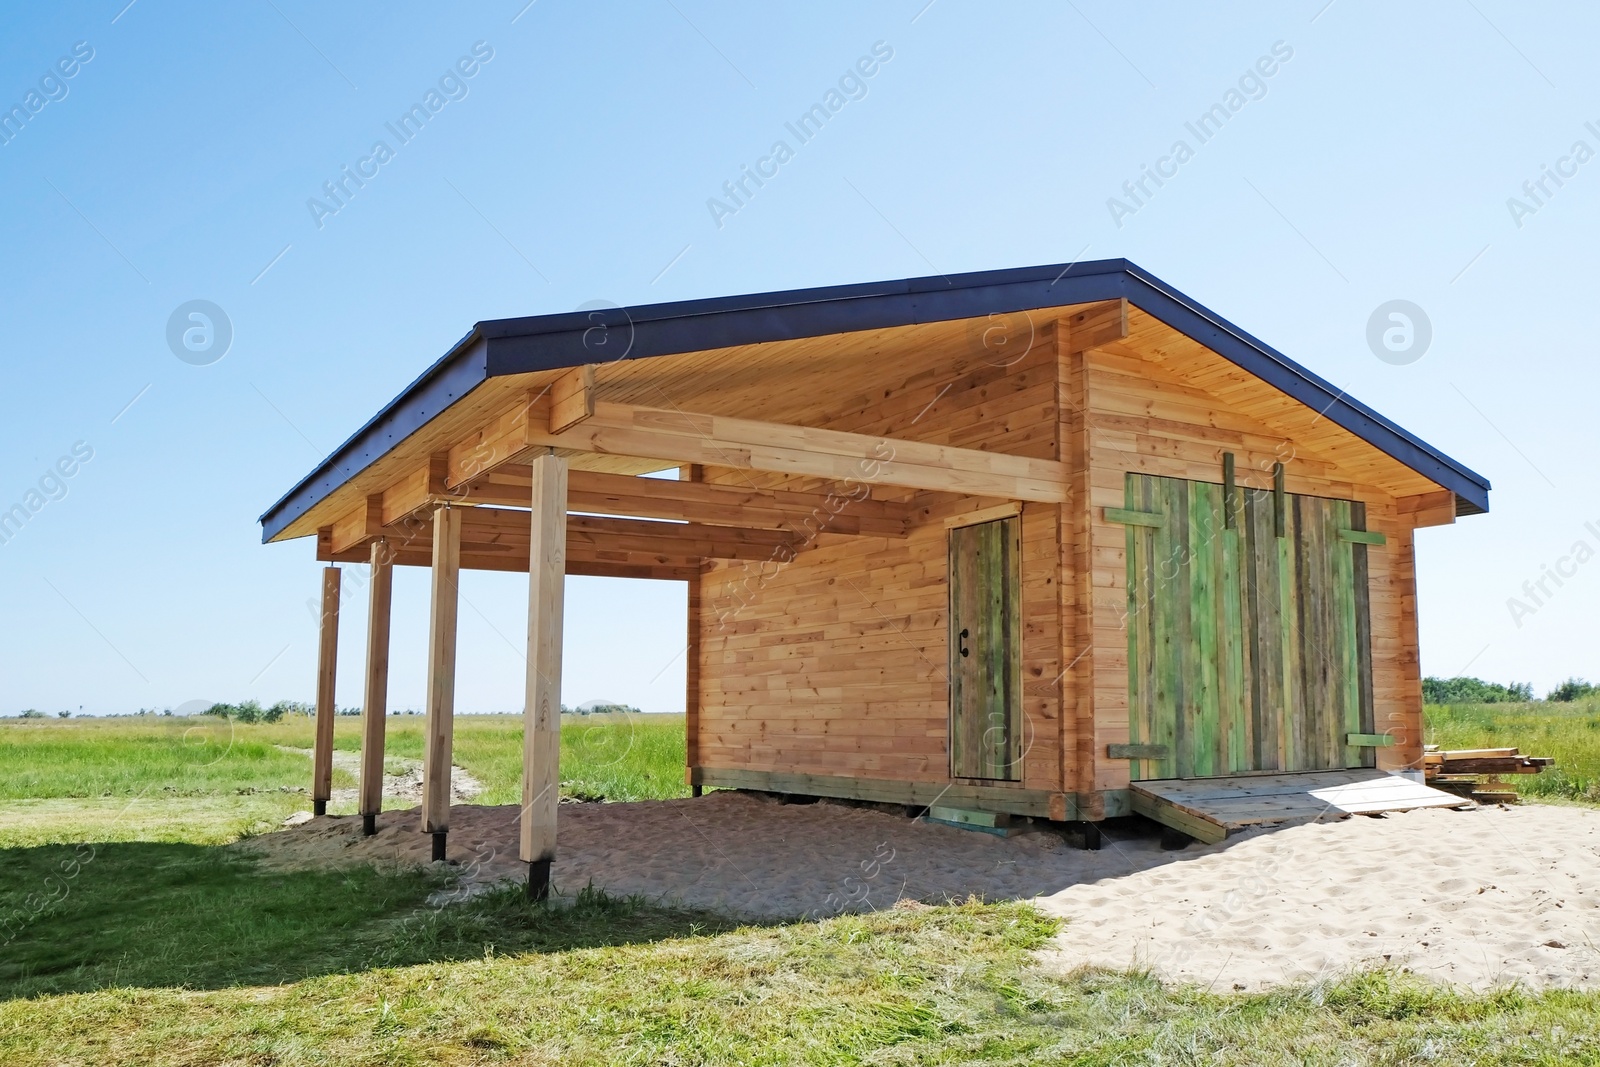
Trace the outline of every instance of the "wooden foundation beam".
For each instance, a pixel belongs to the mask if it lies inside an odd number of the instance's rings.
[[[553,455],[537,457],[532,463],[529,575],[529,616],[527,640],[520,858],[529,864],[529,894],[538,900],[548,895],[550,865],[555,853],[560,782],[560,711],[567,503],[567,472],[565,460]]]
[[[314,733],[312,798],[314,814],[324,816],[331,794],[332,760],[334,725],[336,713],[335,692],[341,569],[335,566],[324,568],[322,585]]]
[[[381,812],[386,727],[392,593],[392,563],[387,542],[380,539],[371,545],[369,589],[369,618],[362,718],[362,740],[359,797],[364,832],[370,836],[376,829],[376,816]]]
[[[451,788],[453,725],[457,634],[459,566],[462,509],[441,506],[434,514],[430,619],[422,797],[422,831],[434,834],[434,859],[443,859],[444,834],[448,831]]]

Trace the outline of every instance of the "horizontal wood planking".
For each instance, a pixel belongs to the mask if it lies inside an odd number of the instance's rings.
[[[785,566],[715,564],[701,578],[700,759],[711,766],[948,784],[946,520],[981,512],[1001,501],[943,495],[920,502],[916,523],[904,539],[861,537],[815,547]],[[1060,792],[1057,593],[1059,557],[1056,506],[1022,504],[1023,787]],[[853,434],[912,433],[929,442],[952,442],[971,432],[971,410],[1007,401],[1020,411],[1054,410],[1054,373],[1025,362],[1009,367],[978,366],[956,382],[929,382],[921,395],[896,394],[878,422],[863,410],[840,420]],[[705,476],[727,486],[808,487],[809,478],[709,467]],[[1054,460],[1054,444],[1040,445],[1033,426],[997,430],[988,447],[1032,451],[1037,458]],[[885,390],[896,384],[888,371]]]

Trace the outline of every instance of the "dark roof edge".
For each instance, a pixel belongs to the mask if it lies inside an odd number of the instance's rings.
[[[263,543],[268,542],[326,497],[389,451],[395,445],[487,379],[487,343],[473,330],[401,392],[262,515]]]
[[[1136,266],[1129,263],[1127,298],[1136,306],[1197,341],[1204,344],[1383,451],[1395,459],[1457,494],[1459,514],[1486,513],[1490,480],[1438,450],[1260,340]]]
[[[1210,348],[1456,494],[1461,515],[1487,511],[1489,482],[1273,349],[1130,262],[1121,259],[930,277],[483,321],[260,517],[267,542],[349,479],[486,378],[616,359],[627,359],[1069,305],[1124,296],[1142,310]]]

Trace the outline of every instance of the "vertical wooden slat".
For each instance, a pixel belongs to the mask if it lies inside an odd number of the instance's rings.
[[[1287,501],[1285,485],[1285,469],[1283,463],[1279,462],[1273,465],[1273,491],[1275,534],[1279,538],[1287,536]]]
[[[1357,732],[1376,733],[1374,685],[1372,651],[1372,629],[1370,593],[1369,550],[1365,544],[1354,544],[1352,548],[1352,578],[1356,631],[1356,646],[1358,681],[1360,689]],[[1351,519],[1357,528],[1366,529],[1366,504],[1354,501],[1351,506]],[[1376,749],[1361,749],[1361,766],[1376,767]]]
[[[1278,597],[1277,631],[1276,638],[1280,651],[1279,678],[1281,702],[1279,710],[1279,762],[1283,770],[1301,770],[1298,754],[1301,734],[1302,682],[1299,664],[1299,623],[1300,601],[1297,573],[1298,563],[1295,538],[1288,535],[1292,517],[1282,503],[1282,494],[1273,492],[1274,547],[1277,553],[1276,570]]]
[[[390,547],[385,539],[380,538],[372,544],[369,581],[369,613],[362,718],[362,743],[359,791],[360,813],[364,818],[364,829],[375,829],[373,820],[382,808],[392,597],[392,567]]]
[[[523,796],[521,819],[520,858],[529,864],[529,893],[538,899],[548,893],[550,864],[555,854],[560,783],[560,713],[568,466],[563,458],[548,454],[532,460],[531,527],[527,661],[524,721]]]
[[[341,569],[335,566],[324,568],[322,581],[313,755],[312,799],[315,814],[324,815],[331,795],[332,757],[336,710],[335,695]]]
[[[434,517],[422,799],[422,831],[435,834],[434,859],[442,859],[443,835],[448,831],[451,785],[457,632],[461,510],[446,506],[436,509]]]
[[[1156,684],[1152,708],[1154,717],[1152,741],[1167,748],[1168,758],[1156,762],[1154,776],[1161,778],[1175,777],[1181,773],[1179,755],[1182,734],[1179,725],[1185,703],[1185,689],[1183,669],[1185,640],[1182,621],[1187,614],[1186,577],[1180,554],[1186,538],[1186,517],[1177,485],[1166,479],[1158,479],[1152,486],[1152,509],[1163,516],[1163,524],[1155,530],[1154,551],[1157,574],[1153,594],[1155,638]]]
[[[1188,666],[1197,682],[1193,707],[1192,773],[1197,776],[1209,776],[1221,773],[1217,760],[1219,742],[1220,710],[1218,700],[1218,645],[1216,629],[1216,536],[1213,518],[1220,520],[1220,510],[1216,506],[1215,486],[1206,483],[1189,482],[1189,499],[1191,596],[1190,615],[1192,658]]]
[[[1253,769],[1244,669],[1244,640],[1242,630],[1242,589],[1239,533],[1235,525],[1220,532],[1221,570],[1218,595],[1219,659],[1219,703],[1223,717],[1224,742],[1219,755],[1228,773]],[[1229,498],[1225,496],[1223,504],[1225,513],[1232,515],[1233,509]]]

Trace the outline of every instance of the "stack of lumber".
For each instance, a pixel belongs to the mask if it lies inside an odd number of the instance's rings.
[[[1444,750],[1429,744],[1424,750],[1424,772],[1429,785],[1486,803],[1516,803],[1518,796],[1515,786],[1500,779],[1503,775],[1536,774],[1555,763],[1552,758],[1522,755],[1515,747],[1462,750]]]

